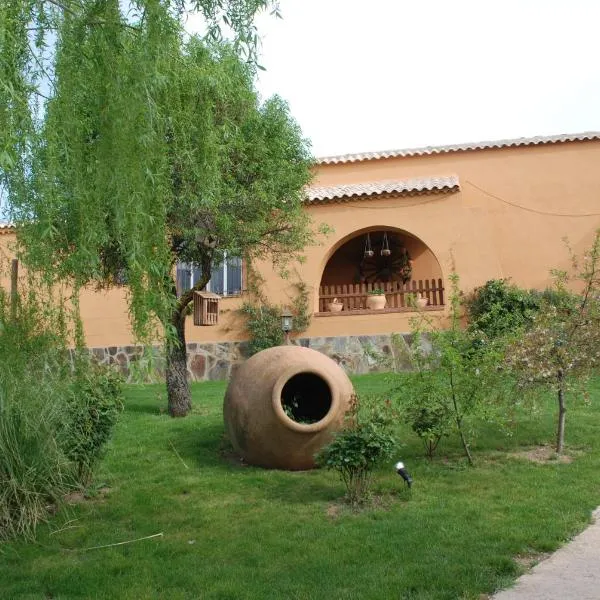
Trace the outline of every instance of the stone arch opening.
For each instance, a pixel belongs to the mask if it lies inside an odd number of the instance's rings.
[[[355,231],[341,240],[333,247],[323,268],[319,291],[319,312],[344,312],[371,309],[373,301],[366,302],[372,290],[385,291],[387,309],[408,309],[414,305],[414,298],[423,297],[424,306],[444,306],[443,274],[437,257],[424,241],[407,231],[389,226],[373,226]]]
[[[412,280],[433,279],[443,278],[442,271],[436,256],[421,239],[411,233],[398,229],[386,227],[378,227],[357,231],[342,241],[330,256],[323,270],[320,285],[324,286],[365,283],[391,282],[396,281],[405,283]],[[374,256],[364,256],[368,239]],[[382,255],[386,240],[391,254],[386,256]],[[404,267],[406,254],[410,263],[410,269]]]

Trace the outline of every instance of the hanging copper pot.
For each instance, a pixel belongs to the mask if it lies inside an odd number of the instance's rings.
[[[387,236],[387,232],[384,232],[383,240],[382,244],[381,255],[386,257],[391,255],[391,251],[389,247],[388,237]]]
[[[371,245],[370,235],[368,232],[366,236],[365,249],[364,254],[365,258],[371,258],[374,256],[374,252]]]

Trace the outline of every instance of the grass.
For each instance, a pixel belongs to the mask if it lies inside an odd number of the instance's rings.
[[[568,413],[567,441],[576,457],[569,465],[555,461],[541,465],[511,455],[525,444],[552,442],[554,429],[553,403],[535,417],[523,418],[510,437],[490,429],[478,438],[475,469],[464,465],[457,440],[444,441],[438,459],[432,462],[422,457],[421,443],[405,430],[405,443],[398,453],[416,480],[410,496],[390,465],[375,476],[375,492],[381,500],[377,506],[356,514],[338,504],[344,489],[333,473],[318,471],[291,473],[241,467],[225,450],[221,410],[225,383],[194,384],[194,412],[187,419],[173,420],[162,412],[165,402],[161,386],[132,386],[127,389],[126,408],[96,479],[97,491],[87,500],[61,509],[48,526],[41,527],[36,543],[12,542],[0,546],[0,596],[3,600],[54,599],[266,599],[345,599],[470,599],[511,583],[521,570],[515,557],[554,550],[589,523],[590,511],[600,503],[597,474],[600,467],[600,410],[593,404]],[[385,376],[373,375],[354,378],[358,393],[382,393],[388,388]],[[90,548],[159,534],[164,536],[101,549]],[[600,386],[596,386],[592,397],[600,399]]]

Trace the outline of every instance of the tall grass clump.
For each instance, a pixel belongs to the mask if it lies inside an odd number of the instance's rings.
[[[68,319],[62,303],[54,303],[50,294],[44,294],[41,287],[30,287],[12,306],[8,294],[0,288],[0,540],[21,535],[30,538],[34,536],[37,525],[44,520],[65,494],[88,483],[93,469],[110,434],[120,407],[120,382],[112,375],[92,365],[88,359],[81,357],[72,364],[68,347]]]
[[[19,300],[16,311],[11,310],[10,300],[4,290],[0,289],[0,539],[20,535],[31,536],[37,525],[48,514],[48,507],[75,485],[70,462],[63,449],[64,422],[69,419],[67,410],[69,367],[65,355],[64,321],[58,311],[38,302],[33,294]]]

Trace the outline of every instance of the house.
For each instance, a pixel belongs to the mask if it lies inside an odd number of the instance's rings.
[[[320,244],[306,249],[306,262],[296,267],[288,280],[281,280],[268,263],[253,265],[265,281],[261,291],[274,303],[289,304],[296,293],[294,282],[301,281],[307,286],[313,319],[298,342],[330,354],[351,372],[363,372],[376,368],[373,353],[392,354],[391,334],[407,334],[414,311],[409,305],[408,294],[421,294],[429,301],[425,310],[444,315],[449,273],[454,269],[460,276],[461,288],[467,292],[493,278],[507,278],[526,288],[544,288],[550,284],[550,268],[569,268],[569,255],[563,240],[566,236],[576,254],[589,247],[600,221],[600,131],[580,134],[551,136],[327,157],[318,161],[312,186],[307,191],[306,209],[317,223],[327,223],[333,230]],[[246,296],[248,270],[233,256],[214,274],[211,291],[222,294],[217,325],[195,327],[190,316],[187,325],[190,375],[195,379],[226,379],[232,364],[245,358],[244,318],[237,312]],[[136,353],[128,321],[124,289],[115,289],[105,292],[84,291],[81,306],[87,343],[101,361],[128,365]],[[369,290],[384,288],[388,306],[381,311],[365,307]],[[194,270],[182,264],[177,275],[181,286],[193,281]],[[5,246],[15,233],[8,227],[0,228],[0,245]],[[335,297],[343,304],[343,311],[332,312],[329,306]]]

